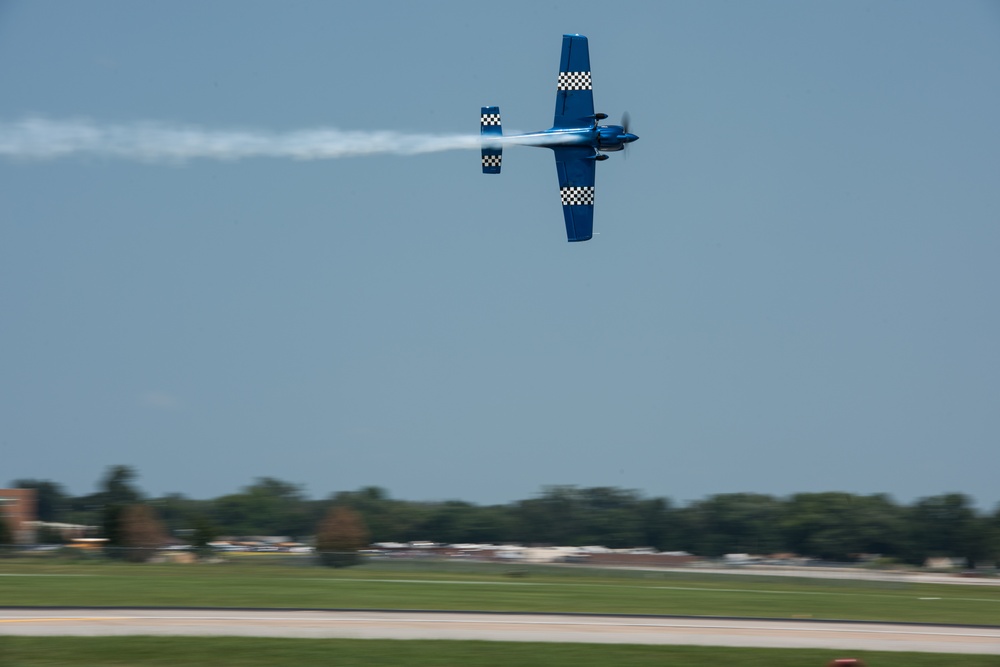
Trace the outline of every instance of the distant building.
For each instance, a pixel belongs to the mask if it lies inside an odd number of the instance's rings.
[[[0,520],[6,521],[14,538],[15,544],[33,544],[36,540],[37,502],[35,489],[0,489]]]
[[[57,535],[59,540],[63,542],[68,542],[73,539],[86,537],[98,533],[99,526],[53,522],[36,521],[34,522],[25,522],[25,525],[34,528],[36,532],[36,542],[43,540],[47,537],[51,540],[54,535]]]
[[[925,560],[924,567],[928,569],[937,570],[944,570],[959,569],[967,567],[967,561],[965,558],[953,557],[930,557]]]

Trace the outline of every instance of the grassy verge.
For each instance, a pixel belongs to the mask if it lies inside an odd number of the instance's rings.
[[[687,667],[715,667],[734,664],[743,667],[822,667],[837,657],[859,657],[872,667],[997,667],[997,656],[872,652],[860,652],[849,655],[827,650],[762,649],[668,646],[594,645],[452,641],[399,641],[327,639],[199,638],[128,637],[92,638],[62,637],[0,637],[0,663],[7,667],[43,667],[72,665],[76,667],[203,667],[295,665],[299,667],[421,667],[425,666],[500,667],[522,666],[567,667],[607,667],[611,665],[647,666],[680,665]]]
[[[180,565],[127,564],[110,562],[74,563],[0,561],[0,582],[0,604],[39,606],[176,606],[430,609],[505,611],[623,613],[844,619],[1000,625],[1000,587],[898,583],[894,582],[748,577],[691,573],[640,572],[548,567],[519,568],[513,577],[509,567],[469,564],[378,563],[341,570],[256,560],[233,563]]]

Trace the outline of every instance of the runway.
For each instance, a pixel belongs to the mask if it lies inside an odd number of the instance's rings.
[[[51,636],[103,636],[126,635],[400,639],[426,639],[688,645],[959,653],[1000,655],[1000,628],[871,623],[621,616],[430,612],[174,609],[31,609],[0,609],[0,635]]]

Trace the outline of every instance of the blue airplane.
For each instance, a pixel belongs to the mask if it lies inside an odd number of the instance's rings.
[[[503,135],[499,107],[495,106],[481,107],[482,173],[500,174],[503,144],[515,144],[550,148],[554,150],[568,242],[587,241],[593,237],[593,223],[596,162],[608,159],[607,152],[620,151],[628,144],[637,140],[638,136],[629,132],[628,114],[623,115],[622,125],[598,125],[599,121],[609,117],[603,113],[595,113],[594,106],[588,40],[582,35],[568,34],[563,36],[553,128],[544,131],[514,135]]]

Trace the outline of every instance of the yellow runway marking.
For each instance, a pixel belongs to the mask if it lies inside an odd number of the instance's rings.
[[[65,618],[57,617],[40,617],[36,618],[10,619],[0,619],[0,623],[26,623],[37,622],[60,621],[96,621],[119,620],[128,620],[130,617],[69,617]]]

